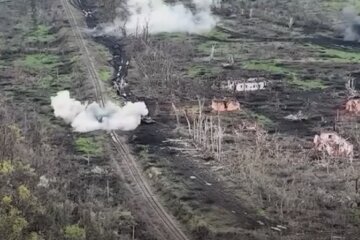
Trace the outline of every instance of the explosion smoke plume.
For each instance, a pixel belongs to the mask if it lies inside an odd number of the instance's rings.
[[[344,40],[349,41],[360,41],[360,17],[353,7],[347,7],[342,10],[343,27],[342,25],[342,27],[344,36]]]
[[[104,107],[100,106],[98,103],[94,102],[88,105],[87,102],[83,104],[75,99],[71,98],[69,91],[59,91],[56,96],[51,97],[51,106],[53,107],[55,116],[63,119],[66,123],[70,123],[75,132],[86,132],[98,130],[119,130],[128,131],[133,130],[140,124],[142,116],[146,116],[148,114],[148,110],[144,102],[128,102],[124,107],[120,107],[111,102],[107,102]]]
[[[121,36],[122,32],[121,29],[124,28],[127,34],[133,34],[138,33],[147,28],[150,34],[154,34],[164,32],[177,32],[200,33],[209,31],[214,28],[218,20],[211,12],[211,6],[219,4],[219,0],[193,0],[196,10],[193,12],[182,3],[168,4],[161,0],[127,0],[127,9],[128,15],[127,19],[124,19],[119,16],[110,24],[105,24],[94,30],[91,32],[96,35],[110,35]]]

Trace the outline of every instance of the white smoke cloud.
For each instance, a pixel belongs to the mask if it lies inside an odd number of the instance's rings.
[[[127,34],[141,33],[144,28],[148,28],[150,34],[154,34],[164,32],[177,32],[200,33],[209,31],[214,28],[218,20],[211,12],[211,6],[214,4],[219,5],[219,0],[214,1],[212,0],[193,0],[197,11],[194,13],[182,3],[167,4],[162,0],[128,0],[127,5],[129,16],[125,22],[122,17],[117,17],[112,24],[106,24],[99,27],[102,29],[96,29],[92,31],[93,34],[98,35],[112,35],[121,36],[122,32],[121,28],[125,28]]]
[[[75,99],[70,98],[70,94],[69,91],[59,91],[56,96],[51,97],[51,106],[53,107],[55,116],[63,119],[66,123],[70,123],[75,132],[86,132],[98,130],[119,130],[128,131],[133,130],[140,124],[142,116],[146,116],[148,114],[148,110],[144,102],[137,102],[133,103],[129,102],[123,107],[120,107],[111,102],[107,102],[103,108],[98,103],[94,102],[88,105],[87,102],[83,104]]]
[[[71,123],[79,113],[85,110],[87,103],[83,104],[75,99],[71,99],[69,91],[61,91],[59,92],[58,92],[56,97],[51,97],[51,105],[53,108],[55,117],[60,117],[67,123]]]
[[[342,10],[343,27],[342,25],[342,27],[344,35],[344,40],[347,41],[360,41],[360,17],[357,12],[356,12],[354,7],[347,7]]]

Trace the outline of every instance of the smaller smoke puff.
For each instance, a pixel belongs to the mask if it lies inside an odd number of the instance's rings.
[[[342,27],[344,34],[344,40],[349,41],[360,41],[360,17],[353,7],[347,7],[342,10],[343,27],[342,25]]]
[[[141,122],[142,116],[146,116],[148,114],[148,110],[144,102],[128,102],[124,107],[120,107],[111,102],[107,102],[104,107],[100,106],[98,103],[94,102],[88,105],[87,103],[83,104],[75,99],[70,98],[70,93],[66,91],[57,92],[57,96],[51,97],[51,106],[53,107],[55,116],[63,119],[66,123],[70,123],[75,132],[88,132],[98,130],[117,130],[128,131],[136,129]]]

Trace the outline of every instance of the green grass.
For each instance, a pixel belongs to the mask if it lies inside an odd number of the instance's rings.
[[[287,68],[279,64],[274,61],[251,61],[247,63],[245,63],[243,67],[246,69],[253,70],[266,71],[275,74],[289,74],[291,71]]]
[[[213,29],[209,32],[203,35],[210,38],[215,38],[221,41],[223,40],[227,40],[230,36],[230,34],[225,33],[220,30],[221,29],[215,28]]]
[[[269,127],[274,125],[274,122],[269,118],[264,115],[257,113],[252,113],[254,112],[250,113],[250,116],[256,120],[257,120],[257,122],[265,126],[269,126]]]
[[[75,146],[76,150],[83,154],[85,154],[89,156],[100,156],[103,152],[103,148],[101,144],[100,140],[93,137],[78,137],[75,141]]]
[[[191,66],[190,66],[187,72],[188,76],[192,78],[203,77],[212,77],[217,75],[221,73],[221,68],[217,67],[206,66],[198,65],[193,65]]]
[[[53,34],[49,32],[50,28],[44,25],[38,25],[34,30],[27,34],[26,39],[27,42],[30,43],[48,43],[54,41],[56,38],[57,37]]]
[[[215,58],[219,59],[220,58],[226,61],[228,56],[232,55],[235,59],[244,59],[249,55],[248,50],[248,49],[253,47],[254,46],[250,43],[234,42],[224,42],[213,40],[204,41],[204,39],[201,39],[201,41],[197,41],[196,48],[196,52],[201,56],[210,56],[213,44],[215,47],[215,52],[214,54]],[[216,32],[212,34],[218,35],[219,33]],[[225,38],[225,36],[221,36],[223,37]]]
[[[205,54],[210,55],[211,51],[213,45],[215,45],[216,51],[219,44],[217,41],[205,41],[207,42],[203,42],[197,45],[197,48],[198,52]],[[222,45],[219,46],[223,47]]]
[[[337,11],[341,10],[345,7],[350,6],[354,7],[356,10],[360,11],[360,1],[358,0],[327,0],[325,1],[324,1],[323,5],[328,9]]]
[[[182,41],[187,39],[188,35],[187,33],[183,33],[179,32],[169,33],[165,32],[163,33],[159,33],[152,36],[155,38],[161,40],[165,40],[170,39],[178,41]]]
[[[37,82],[38,87],[43,88],[41,89],[46,89],[50,88],[52,84],[53,84],[55,80],[53,76],[49,75],[47,75],[45,76],[40,78]]]
[[[325,89],[328,87],[324,85],[323,81],[318,79],[310,80],[303,80],[299,79],[297,75],[294,74],[289,81],[290,83],[295,85],[299,88],[306,91],[307,90],[321,89]]]
[[[71,76],[67,74],[63,75],[59,75],[55,77],[51,75],[47,75],[40,77],[36,83],[37,87],[41,89],[45,89],[51,91],[51,92],[55,92],[68,88],[70,88],[71,84]]]
[[[52,69],[60,64],[60,60],[59,56],[51,54],[39,53],[35,54],[29,54],[27,55],[22,59],[17,62],[18,64],[19,65],[25,68],[25,70],[32,71],[50,70]]]
[[[290,84],[292,84],[301,89],[305,90],[324,89],[327,88],[322,81],[318,79],[310,80],[303,80],[299,78],[298,73],[288,67],[284,67],[283,65],[276,63],[276,61],[252,61],[250,62],[245,64],[243,68],[253,70],[266,71],[275,74],[282,74],[287,76],[287,80],[288,80]]]
[[[96,54],[97,58],[96,59],[100,62],[104,64],[105,63],[107,63],[109,58],[111,58],[111,55],[108,49],[102,45],[94,42],[95,43],[90,43],[89,46],[91,47],[91,51],[92,51]],[[76,54],[75,56],[77,56]]]
[[[99,73],[99,76],[102,81],[106,81],[110,79],[112,73],[110,68],[101,68],[98,73]]]
[[[239,56],[242,52],[242,47],[241,43],[233,42],[224,42],[224,43],[216,41],[210,40],[212,41],[207,41],[197,44],[197,52],[201,54],[207,55],[209,56],[211,52],[212,46],[215,45],[215,56],[219,56],[226,57],[231,54],[235,57]]]
[[[255,122],[265,127],[272,127],[276,125],[276,123],[266,116],[260,113],[255,112],[249,109],[243,109],[245,110],[241,112],[241,118],[244,118]]]
[[[352,52],[339,50],[331,49],[325,49],[323,48],[320,54],[321,57],[329,59],[336,62],[345,62],[354,63],[352,62],[360,63],[360,53],[358,52]]]
[[[360,62],[360,52],[358,52],[348,49],[350,50],[344,49],[343,50],[337,49],[327,48],[319,45],[311,44],[305,44],[304,46],[310,50],[315,55],[313,56],[322,59],[320,60],[332,61],[330,62],[349,63],[356,63]]]

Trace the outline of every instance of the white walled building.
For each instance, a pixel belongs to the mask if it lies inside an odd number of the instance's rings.
[[[222,89],[226,89],[232,91],[240,92],[249,91],[255,91],[265,89],[266,85],[266,81],[264,79],[254,78],[249,78],[249,79],[241,81],[242,80],[229,80],[225,83],[222,84]]]

